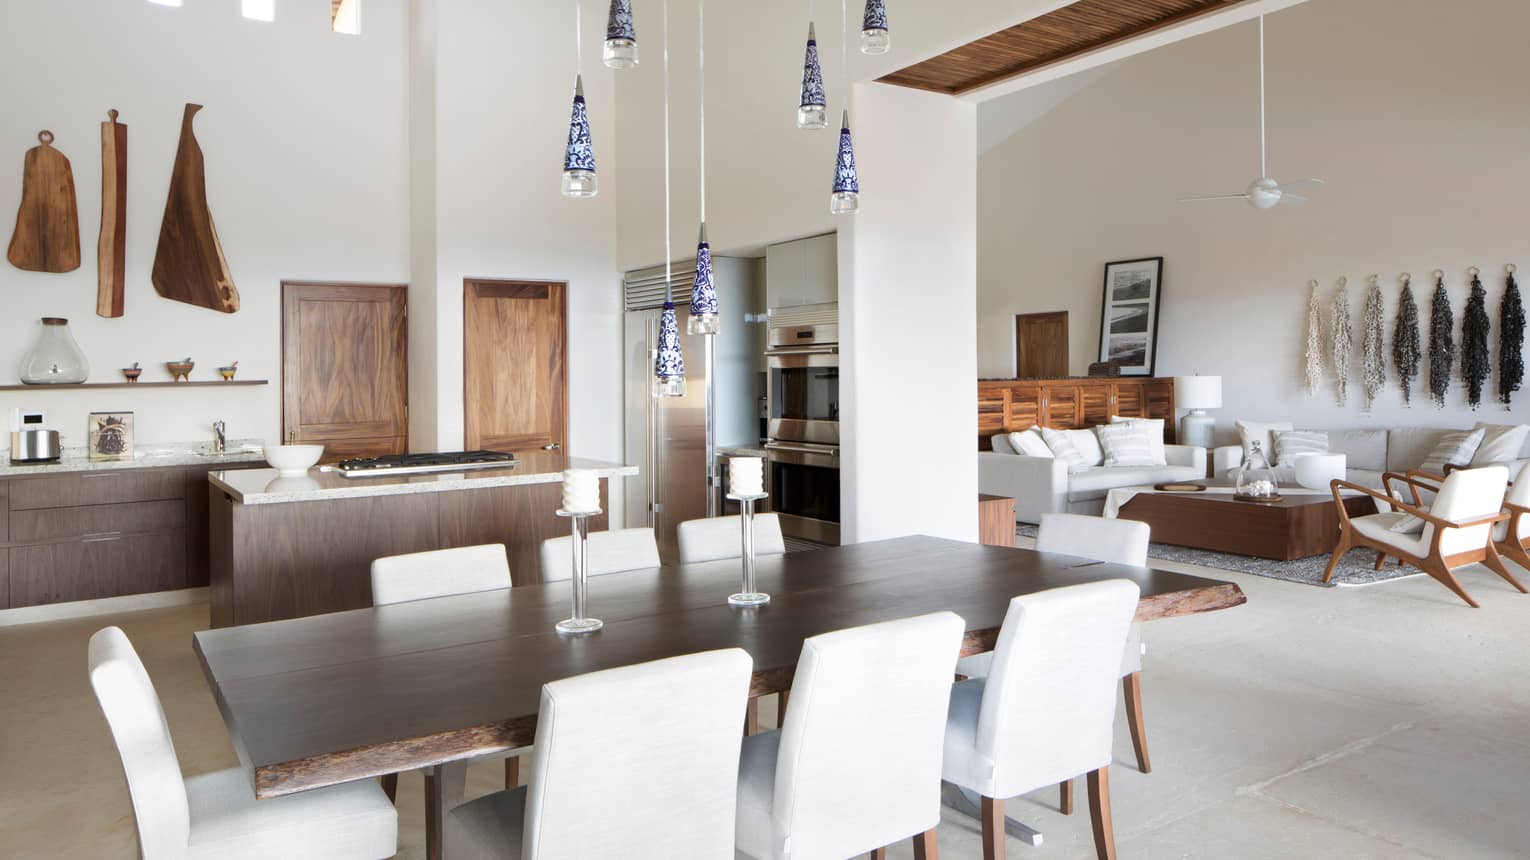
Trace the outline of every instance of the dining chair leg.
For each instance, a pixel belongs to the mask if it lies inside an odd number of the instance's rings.
[[[751,698],[747,701],[744,727],[743,731],[745,736],[752,736],[758,733],[759,727],[759,719],[758,698]]]
[[[1003,800],[986,797],[981,797],[980,817],[982,836],[983,860],[1002,860],[1005,856],[1005,829],[1004,804]]]
[[[1099,860],[1115,860],[1116,856],[1111,815],[1108,773],[1108,767],[1087,773],[1087,783],[1093,835]]]
[[[938,848],[936,834],[936,828],[932,828],[913,837],[914,860],[938,860]]]
[[[516,788],[519,784],[519,768],[520,760],[519,756],[513,756],[506,759],[504,763],[504,783],[507,790]]]
[[[1378,571],[1382,570],[1388,556],[1385,552],[1378,551],[1374,566],[1374,570]]]
[[[1146,743],[1140,672],[1133,672],[1123,677],[1122,683],[1128,726],[1139,771],[1145,774],[1152,771]]]
[[[1493,543],[1489,542],[1486,547],[1487,556],[1482,563],[1492,570],[1522,593],[1527,591],[1526,587],[1512,574],[1504,564]]]
[[[397,797],[398,773],[386,775],[380,778],[380,784],[390,802],[396,802]]]
[[[1059,809],[1062,814],[1067,815],[1072,815],[1074,811],[1074,790],[1073,780],[1069,779],[1059,783]]]
[[[1324,573],[1323,582],[1329,582],[1340,560],[1350,547],[1349,530],[1341,528],[1339,539]]]

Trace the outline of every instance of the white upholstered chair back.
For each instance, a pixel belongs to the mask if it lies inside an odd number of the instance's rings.
[[[146,670],[122,629],[109,626],[95,633],[89,641],[88,660],[91,685],[107,720],[120,755],[133,806],[142,858],[149,860],[185,857],[189,846],[190,820],[186,789],[162,706]]]
[[[588,536],[588,575],[598,575],[638,569],[659,567],[661,563],[653,528],[631,528],[626,529],[590,532]],[[572,578],[572,537],[559,537],[543,541],[540,547],[541,582],[563,581]]]
[[[371,564],[371,580],[374,606],[453,595],[508,588],[512,587],[511,574],[505,547],[501,544],[486,544],[378,558]]]
[[[1454,471],[1445,479],[1437,496],[1429,510],[1435,517],[1455,521],[1469,520],[1499,513],[1502,509],[1508,477],[1506,468],[1500,465],[1480,468]],[[1446,557],[1471,550],[1481,550],[1490,538],[1492,526],[1485,524],[1471,527],[1447,529],[1441,540],[1441,554]],[[1432,524],[1423,532],[1426,542],[1433,538]]]
[[[1530,469],[1522,470],[1523,477],[1519,478],[1508,488],[1505,501],[1523,507],[1530,507]],[[1521,518],[1516,539],[1521,541],[1530,536],[1530,516]],[[1505,522],[1496,524],[1494,530],[1494,540],[1505,540],[1510,523]]]
[[[939,823],[942,752],[953,674],[965,626],[961,618],[947,611],[828,633],[805,640],[791,691],[791,701],[781,733],[772,806],[772,838],[778,848],[789,837],[784,855],[795,857],[847,857],[932,829]]]
[[[737,777],[743,722],[752,672],[752,658],[739,648],[683,656],[579,676],[544,685],[534,743],[536,754],[528,786],[522,856],[529,858],[644,857],[733,857]]]
[[[1110,765],[1112,755],[1113,723],[1122,650],[1139,600],[1139,587],[1129,580],[1105,580],[1014,597],[1003,622],[978,715],[976,747],[993,765],[995,797],[1009,797]]]
[[[692,520],[680,523],[677,532],[680,563],[685,564],[741,557],[741,515]],[[785,546],[778,516],[774,512],[755,515],[755,534],[754,543],[756,556],[785,554]]]
[[[1146,566],[1151,529],[1145,522],[1063,513],[1047,513],[1042,515],[1035,546],[1036,551],[1066,554],[1102,561],[1140,566]]]

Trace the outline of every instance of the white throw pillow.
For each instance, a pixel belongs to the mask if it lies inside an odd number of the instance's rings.
[[[1098,438],[1093,429],[1064,430],[1073,443],[1074,447],[1083,456],[1086,467],[1099,466],[1103,464],[1104,454]]]
[[[1427,524],[1425,520],[1413,514],[1405,514],[1389,528],[1390,532],[1404,534],[1421,534]]]
[[[1253,442],[1258,442],[1267,461],[1273,465],[1275,457],[1274,433],[1278,431],[1290,431],[1295,429],[1290,422],[1259,422],[1239,420],[1235,423],[1240,434],[1244,460],[1248,460]]]
[[[1462,467],[1470,465],[1476,452],[1481,445],[1486,433],[1485,429],[1480,428],[1469,431],[1457,431],[1444,434],[1433,450],[1418,467],[1423,471],[1436,475],[1443,475],[1446,464]]]
[[[1143,422],[1121,422],[1097,427],[1096,432],[1104,454],[1103,466],[1108,467],[1136,467],[1156,465],[1152,453],[1151,429]]]
[[[1043,439],[1038,428],[1034,426],[1028,430],[1010,433],[1008,438],[1011,446],[1017,454],[1036,457],[1053,458],[1054,454]]]
[[[1530,435],[1530,425],[1495,425],[1478,422],[1474,429],[1485,430],[1484,438],[1472,458],[1470,466],[1481,466],[1506,463],[1518,459],[1527,439]]]
[[[1279,431],[1275,433],[1275,464],[1281,465],[1294,464],[1296,458],[1304,454],[1318,454],[1327,453],[1329,449],[1329,438],[1327,432],[1315,431],[1293,431]]]
[[[1153,461],[1152,465],[1167,465],[1164,437],[1165,424],[1163,419],[1150,419],[1115,416],[1111,416],[1110,423],[1137,423],[1147,426],[1151,434]]]
[[[1056,459],[1065,463],[1070,473],[1081,471],[1091,466],[1073,444],[1073,440],[1066,432],[1048,428],[1040,428],[1040,432],[1045,443]]]

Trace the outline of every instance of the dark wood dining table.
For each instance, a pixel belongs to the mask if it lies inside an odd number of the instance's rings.
[[[1136,619],[1147,621],[1238,606],[1247,600],[1235,583],[1140,567],[1092,562],[1077,557],[915,536],[757,559],[757,586],[773,596],[768,606],[740,610],[725,601],[739,586],[739,560],[670,566],[592,577],[588,587],[588,613],[606,622],[597,633],[573,637],[556,634],[553,624],[570,614],[570,585],[563,581],[195,633],[194,646],[257,798],[266,799],[329,785],[419,769],[427,772],[429,855],[441,856],[442,765],[532,744],[543,684],[584,673],[718,648],[742,647],[755,661],[751,696],[789,690],[803,640],[820,633],[942,610],[953,611],[967,622],[962,655],[992,650],[1011,597],[1084,582],[1120,578],[1133,580],[1142,591]]]

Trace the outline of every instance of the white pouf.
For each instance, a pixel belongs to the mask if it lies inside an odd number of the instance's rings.
[[[1298,484],[1307,489],[1328,489],[1332,480],[1346,478],[1347,458],[1343,453],[1314,454],[1298,456],[1294,463],[1295,477]]]

